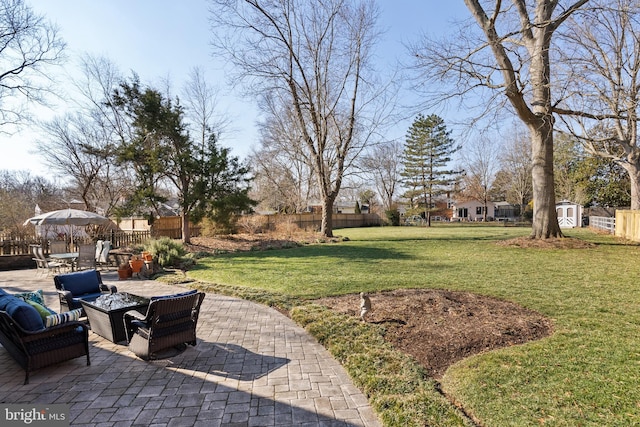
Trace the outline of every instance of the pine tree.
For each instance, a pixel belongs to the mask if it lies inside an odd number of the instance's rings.
[[[414,121],[408,131],[402,160],[404,169],[401,173],[406,190],[404,197],[409,200],[412,208],[417,209],[423,209],[428,226],[431,226],[431,213],[434,208],[434,198],[446,192],[459,177],[460,172],[448,168],[452,155],[460,148],[450,136],[450,132],[446,128],[443,119],[436,115],[430,115],[426,117],[420,114]]]

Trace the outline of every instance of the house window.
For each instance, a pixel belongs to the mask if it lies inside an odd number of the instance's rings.
[[[483,206],[480,206],[476,207],[476,215],[481,215],[483,212],[484,211],[484,207]]]

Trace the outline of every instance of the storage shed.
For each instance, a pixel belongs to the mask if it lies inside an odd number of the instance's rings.
[[[582,221],[583,207],[575,202],[571,202],[567,200],[564,200],[556,204],[556,209],[559,226],[562,228],[573,228],[582,226]]]

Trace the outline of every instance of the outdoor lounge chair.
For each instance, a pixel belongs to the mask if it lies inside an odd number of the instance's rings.
[[[100,267],[104,267],[108,269],[111,265],[115,265],[115,261],[111,263],[111,258],[109,253],[112,249],[111,242],[109,241],[98,240],[96,244],[96,248],[95,257],[96,266]]]
[[[76,260],[75,265],[76,270],[91,269],[96,269],[96,257],[95,259],[96,245],[92,244],[78,244],[78,256]]]
[[[49,260],[45,258],[44,253],[42,246],[38,245],[30,245],[31,250],[34,257],[32,258],[36,263],[37,270],[37,274],[47,275],[46,276],[50,275],[52,271],[56,273],[60,273],[60,269],[66,265],[66,264],[60,262]]]
[[[139,357],[146,360],[156,358],[158,352],[174,347],[180,347],[186,344],[196,346],[196,328],[200,306],[206,294],[194,290],[186,293],[159,297],[152,297],[145,316],[134,309],[123,314],[129,349]]]
[[[58,259],[53,259],[54,257],[50,255],[61,254],[68,253],[67,247],[67,243],[64,241],[57,240],[53,240],[49,242],[49,249],[50,259],[47,261],[61,264],[59,268],[64,268],[70,270],[72,266],[72,262],[68,263],[62,260]]]

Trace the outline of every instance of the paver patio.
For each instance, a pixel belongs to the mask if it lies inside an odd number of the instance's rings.
[[[93,333],[89,335],[91,366],[87,366],[84,357],[39,370],[31,374],[29,385],[23,385],[24,372],[5,350],[0,347],[0,403],[63,403],[69,405],[71,426],[369,426],[381,425],[363,394],[353,384],[345,371],[316,340],[288,318],[275,310],[240,299],[207,293],[201,309],[197,332],[199,344],[169,358],[148,362],[139,359],[122,344],[115,344]],[[0,272],[0,287],[11,293],[43,289],[47,305],[58,311],[59,306],[52,278],[37,277],[34,270]],[[118,290],[144,296],[172,294],[185,289],[149,280],[118,281],[116,272],[102,272],[104,283],[117,285]]]

